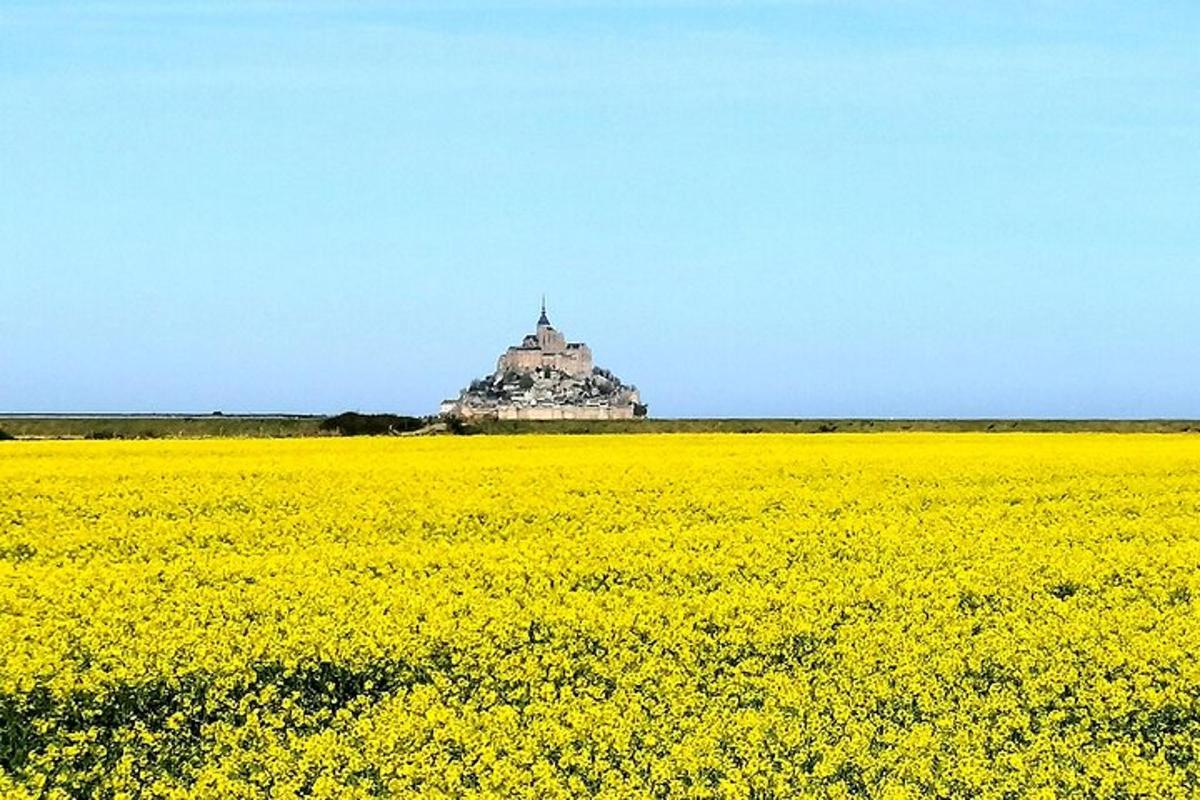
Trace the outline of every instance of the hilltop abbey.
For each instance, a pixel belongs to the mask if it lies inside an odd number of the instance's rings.
[[[444,416],[517,420],[552,420],[573,419],[586,420],[629,419],[644,416],[645,410],[636,387],[626,385],[610,372],[595,366],[590,348],[582,342],[568,342],[565,336],[551,325],[543,302],[535,331],[523,337],[521,343],[510,347],[499,357],[495,371],[489,376],[475,381],[455,399],[443,401],[439,412]]]
[[[529,371],[546,368],[555,369],[572,376],[585,376],[591,374],[594,366],[590,348],[582,342],[567,342],[565,336],[551,325],[543,302],[535,332],[524,337],[520,345],[510,347],[498,360],[497,372],[514,371]]]

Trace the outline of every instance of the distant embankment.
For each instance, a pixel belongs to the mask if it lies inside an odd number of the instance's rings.
[[[547,434],[652,433],[736,433],[929,432],[1035,432],[1200,433],[1200,420],[1139,420],[939,419],[647,419],[641,420],[577,421],[487,421],[452,424],[446,431],[463,434]],[[0,415],[0,438],[101,439],[199,438],[220,437],[272,438],[323,435],[391,435],[410,432],[433,420],[387,415],[342,414],[332,418],[315,415],[195,415],[173,414],[145,415]]]
[[[109,415],[78,414],[70,415],[0,415],[0,430],[16,438],[91,439],[200,438],[219,437],[286,437],[315,435],[324,417],[317,415],[218,415],[151,414]]]
[[[907,431],[930,432],[1084,432],[1157,433],[1200,432],[1200,420],[1177,420],[1157,419],[1135,420],[970,419],[865,419],[861,418],[797,419],[766,418],[762,419],[725,418],[667,419],[651,419],[639,420],[527,422],[523,421],[486,421],[473,424],[471,432],[491,434],[548,433],[570,433],[574,434],[635,432],[650,433],[769,433],[896,432]]]

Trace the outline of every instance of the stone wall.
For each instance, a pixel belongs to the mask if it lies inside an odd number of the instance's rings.
[[[502,420],[592,420],[633,419],[634,405],[608,406],[510,406],[501,406],[496,409],[496,418]]]
[[[573,376],[583,376],[591,373],[593,366],[590,348],[584,346],[569,348],[551,353],[536,349],[510,348],[498,359],[497,372],[502,373],[509,371],[525,372],[547,367],[554,368]]]
[[[558,420],[597,420],[634,419],[634,408],[633,404],[608,406],[583,406],[579,405],[537,406],[502,405],[487,407],[480,407],[448,402],[442,404],[441,413],[447,416],[459,416],[466,419],[531,420],[535,421]]]

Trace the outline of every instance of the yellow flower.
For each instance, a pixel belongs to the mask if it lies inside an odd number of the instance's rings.
[[[192,798],[665,797],[1189,797],[1200,783],[1200,570],[1200,439],[1189,435],[839,434],[819,436],[725,435],[9,443],[0,456],[0,796]]]

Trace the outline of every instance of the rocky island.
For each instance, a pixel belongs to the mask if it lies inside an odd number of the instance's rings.
[[[635,386],[625,384],[611,372],[594,365],[590,348],[582,342],[570,342],[550,324],[543,301],[535,332],[524,337],[520,344],[510,347],[499,357],[495,371],[489,376],[475,380],[454,399],[443,401],[439,410],[442,416],[467,419],[486,418],[509,420],[586,420],[629,419],[646,416],[646,409]]]

